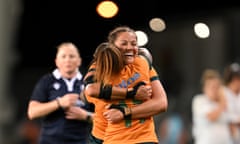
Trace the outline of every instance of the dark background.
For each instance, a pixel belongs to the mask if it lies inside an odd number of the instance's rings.
[[[119,13],[114,18],[108,19],[104,19],[97,14],[95,9],[97,5],[102,0],[89,0],[85,1],[71,0],[23,0],[23,12],[20,19],[17,37],[17,42],[16,46],[21,55],[22,59],[19,65],[26,67],[45,67],[53,62],[54,54],[54,49],[56,45],[63,41],[72,41],[78,45],[84,59],[84,64],[89,63],[92,54],[97,45],[106,39],[108,32],[115,27],[119,25],[127,25],[137,30],[140,29],[145,29],[148,27],[148,23],[151,18],[158,17],[162,18],[169,23],[177,21],[182,21],[198,16],[200,17],[206,15],[210,16],[213,15],[220,15],[230,9],[239,7],[236,5],[225,3],[224,4],[216,3],[211,4],[202,2],[177,3],[173,1],[150,0],[146,1],[136,0],[115,0],[115,1],[119,7]]]

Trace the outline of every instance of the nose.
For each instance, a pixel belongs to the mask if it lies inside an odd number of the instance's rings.
[[[131,44],[128,44],[126,48],[126,49],[130,50],[134,48],[133,47]]]

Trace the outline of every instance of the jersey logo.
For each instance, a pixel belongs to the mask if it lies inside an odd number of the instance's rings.
[[[118,86],[122,88],[127,88],[127,86],[133,84],[140,76],[140,74],[136,72],[135,74],[128,79],[126,80],[122,80],[122,81]]]
[[[60,84],[56,82],[56,83],[53,84],[54,89],[57,90],[60,88]]]

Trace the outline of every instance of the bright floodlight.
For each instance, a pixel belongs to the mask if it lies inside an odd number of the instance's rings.
[[[164,30],[166,27],[164,20],[163,20],[160,18],[154,18],[150,20],[149,25],[152,30],[156,32],[160,32]]]
[[[143,45],[147,44],[148,40],[148,38],[146,34],[147,33],[145,33],[142,31],[135,31],[135,32],[137,36],[138,47],[139,46],[145,46]]]
[[[194,31],[196,36],[200,38],[205,38],[209,37],[210,33],[209,27],[205,24],[203,23],[198,23],[194,25]]]
[[[106,0],[101,2],[97,5],[96,9],[97,13],[104,18],[111,18],[115,16],[118,12],[118,6],[113,2],[109,0]]]

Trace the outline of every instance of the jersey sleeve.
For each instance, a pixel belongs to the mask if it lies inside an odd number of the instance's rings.
[[[36,84],[33,90],[32,94],[30,98],[30,100],[35,100],[40,102],[44,102],[48,101],[48,91],[47,93],[49,83],[51,82],[51,78],[50,75],[46,75],[41,78],[40,79]]]
[[[153,67],[149,70],[150,80],[151,82],[155,80],[159,80],[159,76],[155,68]]]

